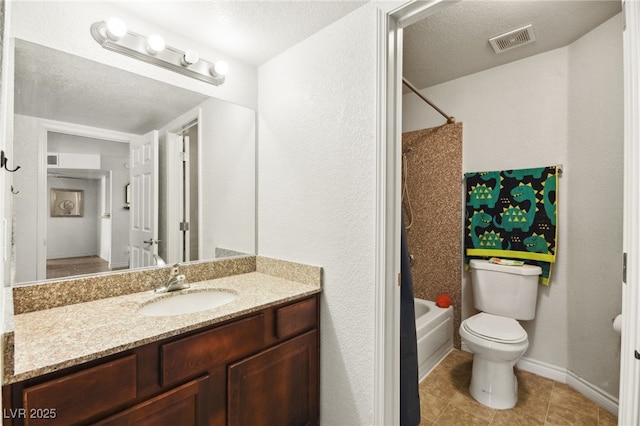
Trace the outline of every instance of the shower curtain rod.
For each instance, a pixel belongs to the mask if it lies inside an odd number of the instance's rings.
[[[408,88],[429,105],[433,108],[444,117],[447,119],[447,124],[455,123],[455,117],[449,116],[434,104],[421,94],[419,92],[417,88],[411,84],[404,76],[402,79],[403,84],[407,86]]]

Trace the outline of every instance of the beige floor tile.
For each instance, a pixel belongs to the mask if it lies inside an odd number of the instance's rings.
[[[501,410],[497,411],[491,422],[491,426],[539,426],[544,425],[544,415],[540,421],[538,418],[532,417],[525,413],[514,410]]]
[[[455,365],[459,364],[463,364],[468,362],[472,362],[473,358],[473,354],[465,351],[459,350],[453,350],[442,362],[440,365],[455,364]]]
[[[545,399],[548,401],[554,386],[554,381],[551,379],[541,377],[529,372],[520,370],[516,370],[516,376],[518,380],[519,395],[529,396],[529,395]]]
[[[450,400],[461,385],[456,378],[452,377],[447,371],[436,369],[427,377],[423,381],[420,386],[425,388],[427,392],[433,395],[446,400]]]
[[[617,425],[617,417],[603,409],[567,385],[523,371],[516,370],[518,381],[518,404],[511,410],[494,410],[475,401],[468,392],[472,366],[472,354],[458,350],[453,350],[420,385],[421,409],[421,426],[442,425],[490,425],[529,426],[545,425],[613,426]]]
[[[451,405],[477,417],[490,421],[496,413],[496,410],[479,403],[468,393],[468,390],[460,390],[454,395],[450,402]]]
[[[419,426],[432,426],[434,423],[423,418],[422,418],[419,424]]]
[[[598,408],[597,404],[574,390],[567,385],[562,383],[555,383],[550,398],[550,407],[559,406],[566,408],[572,411],[580,412],[587,416],[597,418]]]
[[[445,372],[457,383],[462,383],[471,375],[472,365],[472,358],[465,356],[459,356],[456,352],[452,352],[438,367],[438,371]]]
[[[444,411],[439,417],[434,424],[436,425],[459,426],[489,425],[490,421],[471,415],[465,411],[451,405],[448,405]]]
[[[599,426],[618,426],[618,419],[616,415],[612,414],[603,408],[598,406],[598,422]]]
[[[518,383],[518,400],[516,405],[512,410],[520,415],[532,418],[539,422],[544,422],[547,413],[551,392],[553,388],[553,380],[543,378],[527,372],[517,371]]]
[[[598,422],[597,415],[593,416],[583,412],[578,408],[571,408],[559,405],[550,405],[546,420],[544,425],[551,426],[568,426],[572,425],[581,426],[598,426]]]
[[[516,406],[511,410],[519,415],[529,417],[543,423],[546,417],[549,404],[548,405],[548,400],[532,396],[524,396],[519,394]]]
[[[436,421],[436,420],[444,410],[448,404],[448,400],[440,398],[425,391],[423,386],[420,387],[421,424],[431,424]]]

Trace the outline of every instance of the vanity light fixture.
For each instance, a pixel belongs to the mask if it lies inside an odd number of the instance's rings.
[[[110,18],[106,23],[106,34],[109,39],[113,41],[116,41],[123,37],[127,32],[127,28],[123,21],[117,18]]]
[[[103,48],[123,54],[215,85],[221,85],[225,80],[225,76],[228,70],[228,65],[223,61],[218,61],[214,63],[201,59],[197,51],[189,49],[185,52],[167,45],[162,37],[156,34],[145,37],[132,31],[128,30],[124,22],[117,18],[112,18],[107,21],[96,22],[91,27],[91,33],[93,37]]]
[[[148,37],[147,42],[147,50],[149,54],[155,55],[159,53],[165,49],[165,43],[164,39],[160,36],[156,34],[153,34]]]

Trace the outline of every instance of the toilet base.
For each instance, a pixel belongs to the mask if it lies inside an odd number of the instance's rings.
[[[469,390],[472,397],[483,405],[496,409],[509,409],[514,407],[517,402],[517,380],[513,368],[515,364],[515,360],[511,362],[497,362],[488,360],[474,354],[472,369],[472,376]]]

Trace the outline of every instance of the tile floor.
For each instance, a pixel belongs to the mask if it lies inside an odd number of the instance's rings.
[[[57,259],[47,259],[47,278],[61,278],[71,276],[89,274],[117,270],[109,268],[109,263],[98,256],[83,256],[85,257],[80,257]]]
[[[470,395],[468,389],[471,376],[472,354],[459,350],[453,350],[420,384],[421,414],[421,425],[507,425],[511,426],[548,425],[612,426],[617,425],[617,417],[613,415],[593,402],[564,384],[523,371],[517,371],[519,391],[518,404],[511,410],[495,410],[478,403]]]

